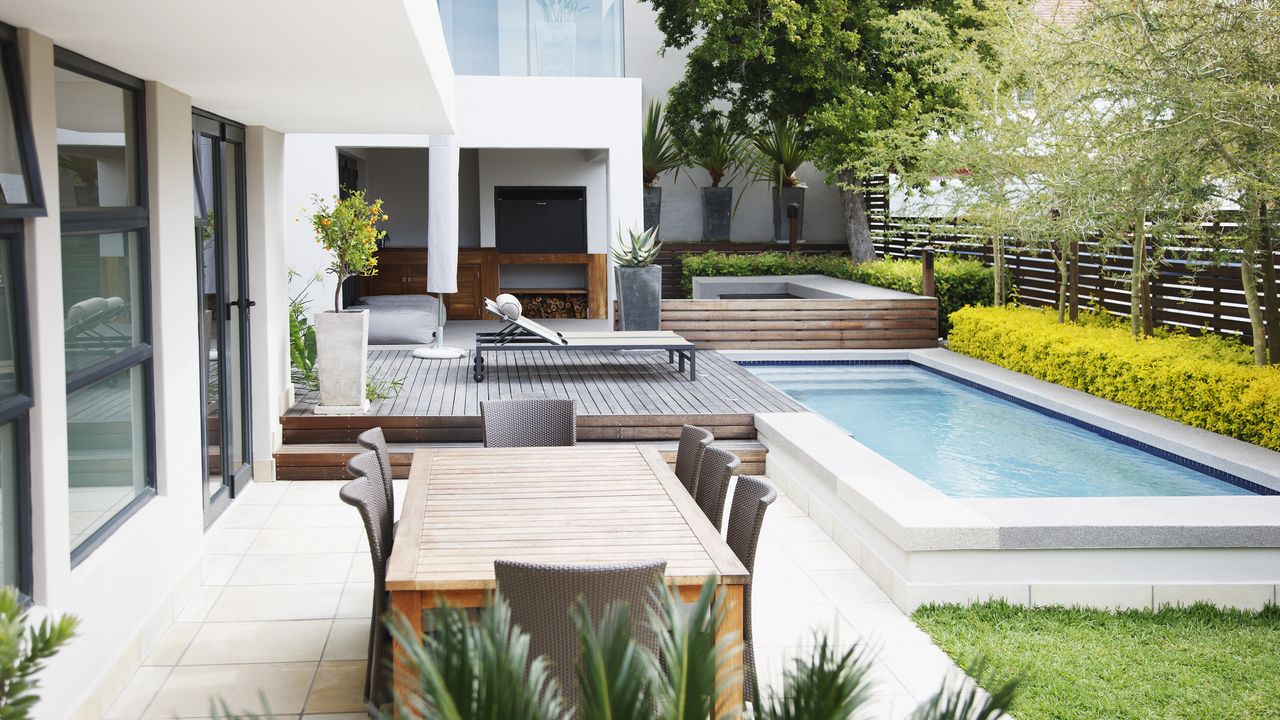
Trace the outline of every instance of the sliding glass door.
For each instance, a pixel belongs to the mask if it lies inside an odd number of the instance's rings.
[[[196,181],[195,206],[195,236],[200,306],[200,350],[204,415],[205,479],[204,500],[206,525],[213,521],[250,479],[251,459],[249,364],[250,360],[248,343],[251,301],[248,296],[246,237],[243,216],[245,198],[243,127],[197,111],[193,116],[193,140]]]

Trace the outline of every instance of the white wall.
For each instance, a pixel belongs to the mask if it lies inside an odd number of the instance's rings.
[[[274,452],[282,440],[279,416],[287,409],[290,384],[289,373],[290,363],[287,339],[288,329],[284,310],[288,301],[285,255],[287,205],[284,200],[284,135],[258,125],[246,129],[246,224],[248,235],[250,297],[259,304],[250,313],[252,358],[251,378],[253,403],[252,414],[254,476],[257,481],[272,481],[275,476]]]
[[[625,70],[628,77],[642,80],[644,106],[655,97],[665,102],[668,89],[683,77],[686,52],[672,50],[660,56],[663,37],[656,25],[656,11],[644,0],[628,0],[625,16]],[[701,196],[699,188],[710,184],[706,173],[700,169],[691,169],[677,177],[675,173],[668,173],[661,182],[663,190],[661,225],[664,242],[697,241],[701,239]],[[825,175],[806,163],[797,174],[809,187],[805,197],[804,239],[816,242],[844,242],[839,191],[827,184]],[[763,183],[746,186],[740,181],[735,189],[735,203],[739,202],[739,193],[745,192],[732,219],[731,240],[735,242],[766,242],[772,239],[772,203],[768,185]]]
[[[387,247],[427,247],[428,159],[428,150],[424,148],[368,148],[364,184],[369,199],[382,198],[383,208],[389,219],[383,226],[388,235]]]
[[[198,316],[197,294],[191,291],[197,273],[192,242],[191,104],[189,98],[163,85],[147,84],[148,159],[150,182],[152,281],[158,493],[74,569],[70,565],[65,379],[62,336],[61,255],[56,172],[43,172],[49,217],[30,220],[26,225],[33,339],[31,346],[37,404],[32,414],[32,478],[35,601],[38,606],[80,616],[79,636],[48,664],[36,717],[62,720],[74,716],[83,703],[86,714],[101,710],[101,689],[118,690],[197,585],[202,541],[200,416],[201,400],[198,344],[194,321]],[[51,40],[23,31],[22,44],[40,167],[57,168]]]

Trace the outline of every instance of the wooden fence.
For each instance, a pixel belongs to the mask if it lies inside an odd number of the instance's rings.
[[[714,349],[876,349],[937,347],[938,341],[938,302],[933,297],[904,297],[889,299],[767,299],[693,300],[665,299],[662,303],[661,329],[675,331],[701,348]]]
[[[1208,248],[1194,244],[1193,238],[1185,238],[1183,247],[1162,247],[1155,274],[1149,281],[1151,319],[1155,325],[1179,327],[1197,334],[1205,329],[1251,341],[1252,334],[1240,276],[1239,253]],[[1129,315],[1129,276],[1132,265],[1132,246],[1114,245],[1104,247],[1095,242],[1081,242],[1076,260],[1069,264],[1066,282],[1081,308],[1095,305],[1117,315]],[[990,241],[961,230],[938,232],[937,227],[909,218],[893,218],[887,221],[873,219],[872,228],[878,253],[886,257],[919,257],[926,244],[939,253],[978,259],[991,266],[994,252]],[[1020,303],[1035,306],[1055,306],[1063,276],[1048,250],[1006,247],[1005,264],[1013,280],[1012,289]],[[1235,223],[1224,222],[1204,227],[1206,233],[1223,234],[1237,232]],[[1260,287],[1263,307],[1280,302],[1280,297],[1267,297]],[[1270,258],[1274,267],[1280,268],[1280,251]],[[1152,258],[1155,251],[1148,238],[1148,255]]]

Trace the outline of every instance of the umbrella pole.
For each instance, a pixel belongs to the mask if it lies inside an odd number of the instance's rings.
[[[444,346],[443,336],[444,330],[442,319],[444,315],[444,306],[443,293],[437,293],[438,304],[437,317],[438,322],[435,334],[434,345],[430,347],[423,347],[414,350],[413,354],[415,358],[426,359],[453,360],[462,358],[466,356],[466,350]]]

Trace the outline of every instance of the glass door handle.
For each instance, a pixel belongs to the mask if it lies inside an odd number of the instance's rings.
[[[230,308],[235,307],[239,308],[241,306],[241,302],[238,300],[234,301],[227,302],[227,307]],[[244,303],[244,307],[247,309],[256,306],[256,301],[249,300]]]

